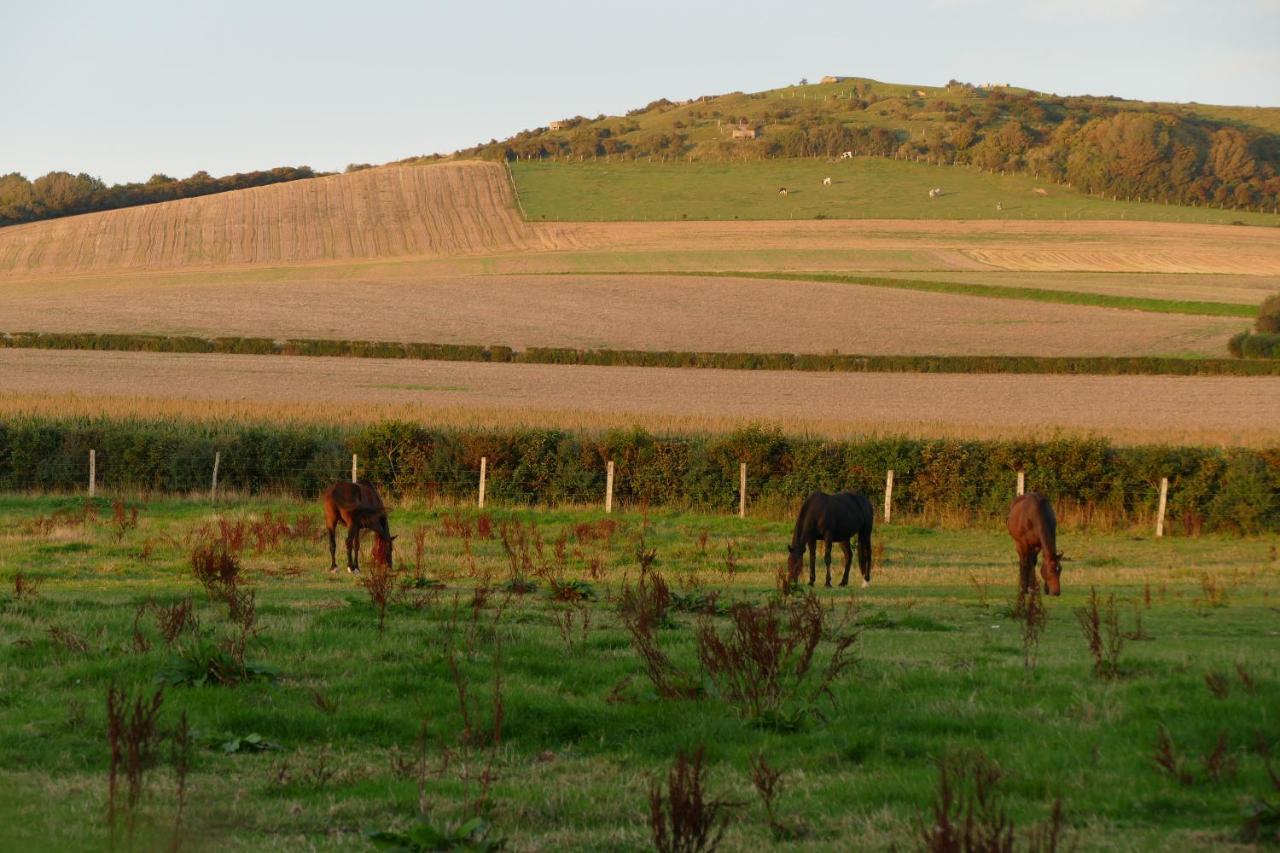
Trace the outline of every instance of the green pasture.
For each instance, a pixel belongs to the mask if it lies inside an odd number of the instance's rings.
[[[1280,808],[1265,767],[1280,744],[1280,610],[1275,538],[1172,537],[1155,541],[1146,530],[1062,530],[1064,595],[1047,601],[1049,618],[1034,668],[1027,667],[1021,625],[1011,614],[1016,569],[1010,541],[998,528],[938,529],[896,523],[878,530],[873,586],[825,589],[816,590],[829,620],[815,669],[825,667],[836,636],[855,632],[854,665],[834,680],[830,696],[785,691],[775,714],[745,714],[698,665],[693,638],[700,623],[727,635],[730,617],[673,608],[655,632],[661,648],[689,679],[691,698],[662,698],[651,683],[619,616],[618,595],[639,576],[642,551],[681,600],[763,604],[778,596],[776,578],[791,527],[785,519],[625,511],[608,532],[598,510],[493,508],[483,523],[476,510],[408,504],[391,513],[403,588],[386,613],[384,634],[368,592],[344,572],[329,574],[316,505],[283,499],[218,503],[172,499],[125,505],[117,521],[105,499],[86,517],[81,497],[0,497],[0,845],[7,849],[102,849],[108,845],[106,699],[111,684],[148,697],[171,658],[197,647],[191,632],[166,647],[152,609],[192,596],[204,640],[215,643],[234,633],[227,604],[207,598],[191,571],[191,550],[222,521],[247,523],[240,558],[258,620],[243,657],[278,676],[230,686],[167,686],[158,718],[161,734],[171,734],[185,711],[195,742],[179,839],[187,850],[372,849],[369,831],[407,829],[421,818],[444,830],[477,813],[510,850],[651,850],[648,792],[681,750],[706,749],[708,793],[732,803],[723,849],[915,850],[936,789],[938,759],[975,762],[979,753],[999,767],[998,803],[1016,827],[1017,848],[1061,799],[1066,850],[1236,850],[1246,816],[1263,801]],[[132,849],[158,849],[172,842],[177,799],[174,760],[166,737],[144,775]],[[1123,643],[1114,677],[1098,677],[1073,609],[1084,606],[1091,586],[1114,601]],[[759,754],[784,772],[773,828],[750,780],[750,761]],[[518,520],[526,527],[515,574],[537,579],[537,589],[518,595],[505,588],[514,573],[500,533]],[[288,523],[278,543],[253,532],[268,510]],[[1165,773],[1153,759],[1164,726],[1178,773]],[[552,580],[590,595],[576,604],[551,600]],[[496,739],[491,718],[497,689],[505,712]],[[467,740],[458,686],[464,690],[473,736]],[[122,816],[115,846],[131,850]],[[478,794],[487,767],[488,802]]]
[[[530,221],[773,220],[878,219],[1140,220],[1229,224],[1280,225],[1278,215],[1094,198],[1023,174],[993,174],[961,166],[939,166],[875,157],[859,157],[831,162],[820,159],[782,159],[753,162],[702,162],[592,161],[576,163],[525,161],[511,164],[512,173],[525,214]],[[929,189],[942,188],[943,196],[929,199]],[[778,194],[781,187],[789,189],[786,197]]]

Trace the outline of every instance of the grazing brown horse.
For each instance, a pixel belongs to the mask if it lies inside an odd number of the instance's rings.
[[[1008,530],[1016,545],[1020,563],[1020,581],[1022,590],[1031,590],[1035,584],[1033,575],[1038,556],[1042,550],[1044,554],[1041,569],[1045,594],[1057,596],[1061,593],[1060,582],[1062,554],[1056,547],[1056,519],[1049,500],[1041,494],[1033,491],[1014,499],[1007,521]]]
[[[326,520],[331,558],[331,572],[336,572],[336,527],[340,522],[348,528],[346,543],[348,572],[359,573],[359,536],[362,529],[370,529],[375,533],[374,559],[384,562],[389,569],[392,564],[392,541],[396,538],[390,534],[386,509],[378,493],[369,482],[362,480],[358,482],[340,481],[328,488],[321,497]]]
[[[814,586],[816,579],[816,556],[817,542],[821,540],[825,547],[826,586],[831,587],[831,545],[839,541],[844,554],[844,569],[840,586],[847,586],[852,562],[852,537],[858,536],[857,550],[864,588],[870,585],[871,573],[871,541],[874,513],[868,497],[857,493],[847,492],[829,495],[819,491],[810,495],[801,507],[789,549],[788,570],[790,580],[798,580],[803,564],[804,550],[808,547],[810,559],[809,585]]]

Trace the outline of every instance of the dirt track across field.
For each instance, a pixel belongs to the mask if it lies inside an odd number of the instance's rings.
[[[636,422],[659,430],[701,423],[720,430],[753,421],[775,422],[792,431],[901,433],[973,436],[1094,432],[1130,441],[1274,444],[1280,439],[1280,378],[847,374],[388,361],[355,359],[16,350],[0,350],[0,399],[56,395],[94,396],[94,409],[118,415],[137,399],[174,401],[196,418],[226,407],[305,407],[333,418],[369,407],[380,412],[396,406],[427,422],[458,422],[469,411],[483,413],[487,424],[556,422],[559,412],[565,425],[623,426]]]

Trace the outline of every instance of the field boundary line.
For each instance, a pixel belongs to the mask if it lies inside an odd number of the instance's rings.
[[[802,272],[664,270],[660,271],[569,271],[554,273],[538,273],[545,275],[603,275],[729,278],[845,284],[963,296],[1049,303],[1177,315],[1255,318],[1259,309],[1254,305],[1187,300],[1166,300],[1143,297],[1118,296],[1077,291],[915,279],[901,279],[873,276]]]

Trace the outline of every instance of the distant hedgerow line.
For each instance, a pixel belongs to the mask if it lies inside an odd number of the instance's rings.
[[[445,344],[347,340],[177,336],[137,334],[0,332],[0,348],[19,348],[174,353],[276,355],[564,365],[864,373],[869,372],[969,374],[983,373],[1026,374],[1224,376],[1280,376],[1280,360],[1266,359],[1080,356],[884,355],[622,350],[531,347],[521,351],[505,345]]]

